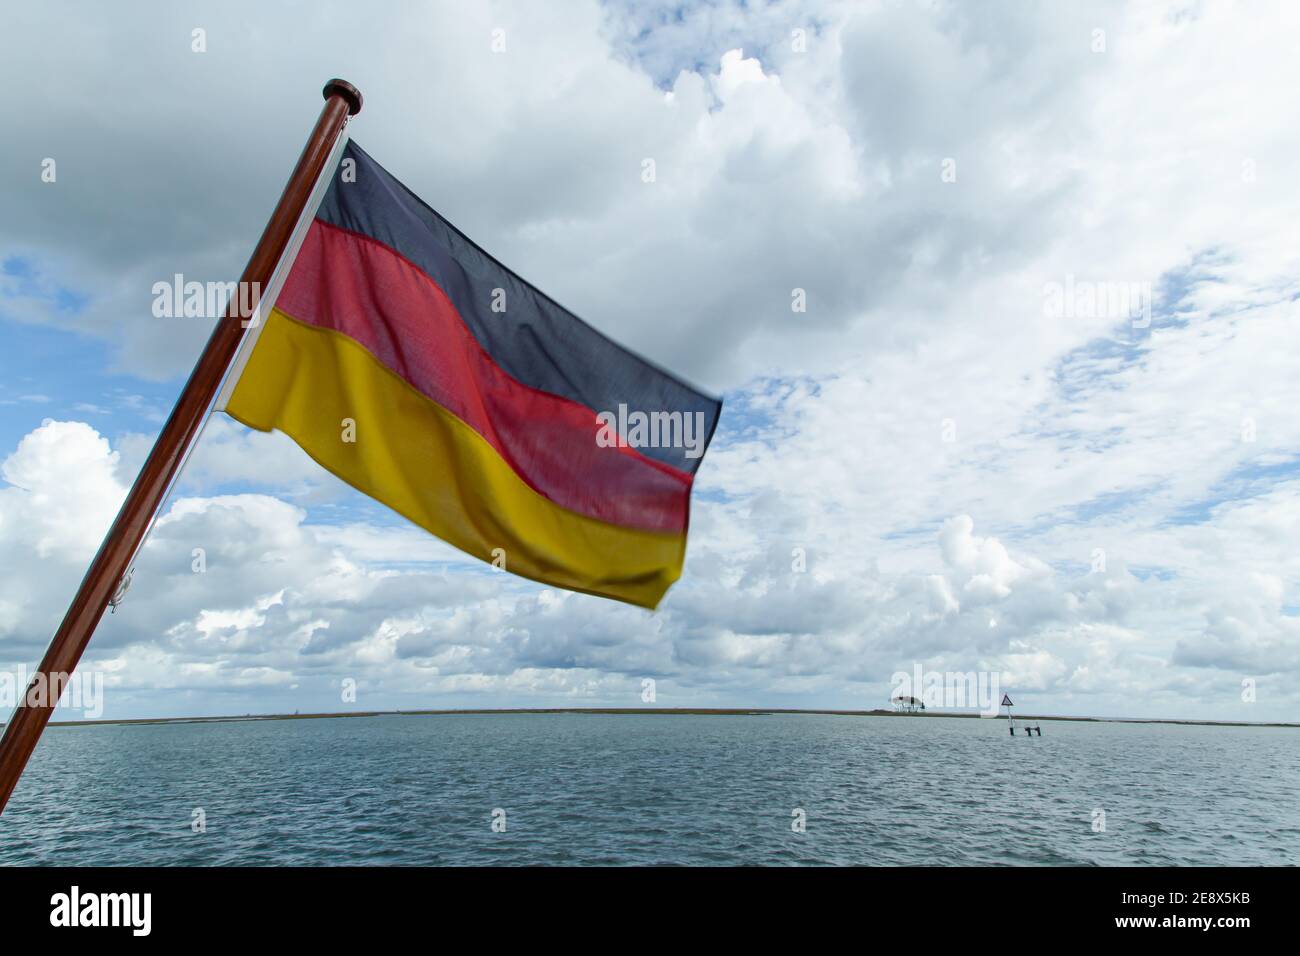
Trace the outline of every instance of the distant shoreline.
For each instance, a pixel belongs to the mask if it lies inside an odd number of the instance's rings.
[[[881,709],[863,710],[802,709],[792,708],[597,708],[436,709],[213,716],[162,718],[110,719],[74,721],[52,721],[49,726],[56,727],[214,723],[400,716],[513,715],[546,715],[550,714],[651,716],[728,716],[811,715],[857,717],[935,718],[958,718],[981,719],[980,713],[932,712],[907,713]],[[1159,718],[1132,718],[1017,714],[1014,719],[1021,722],[1056,721],[1184,725],[1196,726],[1300,728],[1298,722],[1261,722]],[[985,719],[1006,719],[1002,715]]]

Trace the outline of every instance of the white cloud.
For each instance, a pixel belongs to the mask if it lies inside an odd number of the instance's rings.
[[[108,442],[87,424],[76,422],[47,421],[22,439],[15,451],[0,464],[0,475],[8,486],[0,490],[0,523],[7,541],[22,541],[33,548],[37,557],[83,560],[93,552],[95,539],[106,531],[126,490],[115,478],[116,453],[110,451]]]

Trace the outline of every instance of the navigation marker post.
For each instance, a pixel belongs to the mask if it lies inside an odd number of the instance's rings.
[[[1013,705],[1009,695],[1004,693],[1001,703],[1001,706],[1007,707],[1007,713],[1009,734],[1014,737],[1016,732],[1016,725],[1011,710]],[[1032,726],[1024,725],[1025,736],[1032,736],[1036,734],[1041,738],[1041,725]]]

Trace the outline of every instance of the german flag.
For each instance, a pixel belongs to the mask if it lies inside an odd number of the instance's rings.
[[[324,468],[464,552],[540,582],[654,608],[682,571],[693,479],[717,422],[722,403],[615,343],[499,263],[393,177],[353,142],[349,144],[267,319],[261,324],[223,409],[251,429],[283,431]]]

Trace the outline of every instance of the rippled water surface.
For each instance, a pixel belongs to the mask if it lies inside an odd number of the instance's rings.
[[[465,715],[50,728],[0,823],[0,864],[991,864],[1300,864],[1300,730],[1045,722],[1043,738],[1008,738],[1003,721],[779,715],[761,716]],[[191,831],[196,807],[206,815],[206,833]],[[806,813],[806,833],[791,830],[796,808]],[[506,832],[492,832],[496,808],[505,811]],[[1105,832],[1093,832],[1095,810],[1105,811]]]

